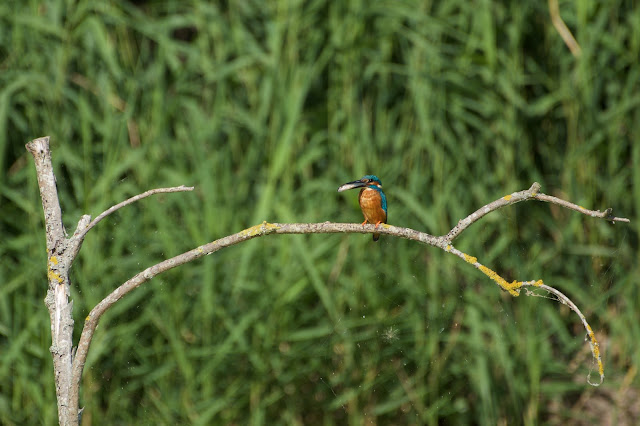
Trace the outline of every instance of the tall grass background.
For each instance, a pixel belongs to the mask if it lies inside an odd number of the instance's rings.
[[[640,419],[640,309],[637,211],[640,203],[640,8],[636,1],[561,1],[560,12],[583,50],[574,58],[550,22],[546,1],[351,1],[301,0],[222,2],[188,1],[29,1],[0,3],[0,424],[55,424],[57,420],[48,316],[43,300],[46,289],[45,234],[34,166],[23,144],[44,134],[52,137],[53,160],[66,228],[70,233],[82,214],[96,215],[121,200],[154,187],[195,185],[194,193],[158,195],[116,212],[89,233],[72,271],[76,339],[87,312],[111,290],[143,268],[194,247],[267,220],[283,222],[361,222],[356,193],[337,194],[338,185],[373,172],[381,178],[389,201],[389,223],[440,235],[482,204],[540,181],[543,191],[594,209],[612,208],[632,224],[612,224],[541,203],[522,203],[491,214],[465,232],[455,244],[510,280],[541,279],[568,295],[585,313],[602,345],[606,379],[598,389],[587,384],[586,375],[595,368],[578,318],[558,302],[545,297],[510,297],[472,267],[436,249],[384,235],[377,244],[367,235],[272,236],[246,242],[155,278],[120,301],[100,322],[84,372],[81,393],[85,424],[508,424],[636,422]]]

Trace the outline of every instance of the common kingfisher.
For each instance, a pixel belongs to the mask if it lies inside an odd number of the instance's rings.
[[[359,195],[359,203],[365,219],[362,225],[367,223],[374,224],[376,228],[380,223],[387,223],[387,202],[386,197],[382,189],[382,184],[379,178],[374,175],[367,175],[359,180],[343,184],[338,188],[338,192],[342,192],[354,188],[361,188]],[[379,233],[373,233],[373,241],[377,241],[380,235]]]

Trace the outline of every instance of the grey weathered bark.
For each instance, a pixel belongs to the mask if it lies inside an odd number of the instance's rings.
[[[191,191],[193,187],[160,188],[143,193],[114,206],[101,214],[92,221],[90,215],[83,215],[72,237],[68,238],[63,223],[49,145],[49,136],[33,140],[26,144],[26,148],[33,155],[44,213],[48,260],[47,266],[48,287],[45,303],[50,314],[52,341],[50,349],[53,360],[59,421],[60,425],[77,425],[82,410],[79,410],[79,393],[80,375],[74,375],[75,352],[72,341],[74,322],[72,314],[73,302],[69,300],[70,292],[69,272],[74,260],[78,253],[87,232],[106,216],[119,208],[150,195],[163,192]]]
[[[58,409],[59,422],[64,425],[77,423],[77,408],[75,412],[75,421],[69,418],[70,413],[67,408],[74,404],[70,401],[77,398],[77,394],[71,395],[72,345],[72,338],[74,322],[72,316],[73,303],[69,299],[69,291],[70,287],[69,274],[72,259],[67,254],[67,241],[57,191],[49,147],[49,137],[43,137],[29,143],[25,146],[33,156],[36,168],[38,181],[44,212],[46,232],[48,263],[48,287],[45,303],[50,314],[52,341],[50,349],[53,361]]]

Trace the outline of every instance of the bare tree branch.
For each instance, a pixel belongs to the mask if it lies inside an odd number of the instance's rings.
[[[78,398],[79,384],[72,381],[73,349],[72,339],[74,324],[72,314],[73,302],[69,301],[70,289],[69,272],[87,232],[101,220],[118,209],[133,202],[154,194],[170,192],[189,191],[194,187],[179,187],[154,189],[133,197],[110,208],[91,221],[89,215],[82,216],[72,237],[66,238],[53,169],[49,144],[50,137],[42,137],[27,143],[26,147],[34,159],[44,213],[47,243],[49,284],[45,302],[50,315],[52,342],[50,349],[52,355],[54,368],[59,421],[61,425],[78,424],[79,420]]]
[[[80,220],[74,234],[71,239],[71,244],[73,251],[73,257],[75,258],[80,249],[86,235],[90,229],[91,229],[107,216],[121,208],[146,197],[160,193],[166,193],[192,191],[195,187],[189,187],[182,185],[178,187],[160,188],[150,190],[132,197],[109,208],[99,215],[92,221],[90,221],[90,215],[83,215]]]
[[[596,211],[587,209],[583,207],[556,197],[543,194],[537,194],[533,197],[537,200],[551,203],[559,205],[568,209],[574,210],[576,211],[595,218],[602,218],[615,224],[615,222],[620,222],[631,223],[628,218],[615,217],[612,213],[612,208],[609,208],[601,212],[597,210]]]
[[[242,231],[201,246],[150,267],[139,273],[113,291],[98,304],[94,308],[86,318],[73,367],[74,383],[80,379],[93,334],[101,316],[117,301],[131,291],[161,273],[227,247],[258,237],[273,234],[353,233],[378,233],[396,236],[434,246],[456,255],[471,264],[497,283],[502,288],[514,296],[519,296],[521,287],[532,286],[550,290],[561,302],[571,307],[580,317],[591,339],[592,352],[598,363],[602,381],[604,377],[602,364],[594,334],[583,315],[573,302],[560,292],[544,284],[542,280],[516,281],[509,283],[497,273],[479,263],[476,258],[459,251],[451,245],[451,241],[470,225],[485,215],[507,205],[530,199],[538,199],[571,208],[572,203],[538,193],[540,186],[536,181],[528,190],[518,192],[505,196],[486,205],[459,222],[447,235],[438,237],[408,228],[402,228],[382,223],[377,227],[370,224],[365,225],[329,222],[305,224],[301,223],[287,224],[265,222]],[[576,206],[575,210],[585,214],[597,217],[608,218],[605,214],[592,211]],[[624,218],[615,218],[619,221],[629,221]]]
[[[92,221],[87,226],[79,235],[82,237],[92,228],[103,219],[110,214],[121,208],[134,202],[155,194],[162,193],[182,192],[191,191],[195,188],[182,185],[178,187],[161,188],[152,189],[132,197],[109,208],[99,215]]]
[[[502,207],[513,204],[533,198],[537,194],[540,189],[540,184],[535,181],[528,190],[516,192],[498,199],[480,208],[465,218],[459,221],[457,225],[448,232],[445,237],[449,241],[453,241],[458,235],[472,224],[487,214]]]
[[[47,242],[47,249],[50,255],[54,253],[57,245],[63,242],[65,238],[65,232],[63,224],[61,211],[51,159],[51,154],[49,148],[49,136],[36,139],[26,144],[26,148],[33,156],[36,168],[39,187],[44,210]]]
[[[528,190],[516,192],[502,197],[480,208],[465,218],[459,221],[457,225],[448,232],[445,237],[452,242],[458,235],[472,224],[487,214],[502,207],[533,199],[559,205],[566,208],[571,209],[586,215],[596,218],[602,218],[612,222],[630,222],[629,218],[623,218],[612,216],[612,209],[609,208],[602,212],[587,209],[570,202],[555,197],[540,193],[541,186],[538,182],[534,182]]]
[[[566,305],[578,315],[587,333],[585,340],[588,339],[593,357],[597,364],[600,378],[599,383],[591,382],[591,370],[586,378],[588,383],[593,386],[598,386],[602,384],[604,380],[604,368],[600,353],[599,344],[596,339],[595,334],[580,310],[570,299],[558,290],[552,287],[546,285],[540,280],[532,284],[528,283],[523,283],[523,286],[528,285],[533,285],[550,293],[556,296],[560,302]],[[528,292],[527,295],[538,295],[532,292]]]
[[[97,326],[103,314],[125,295],[157,275],[176,267],[227,247],[255,238],[272,234],[359,233],[377,233],[396,236],[436,247],[459,257],[479,270],[512,295],[519,296],[523,287],[534,287],[551,293],[562,303],[567,305],[578,315],[586,330],[593,356],[598,365],[600,383],[592,384],[588,375],[587,380],[592,385],[600,385],[604,378],[604,370],[597,340],[585,317],[574,303],[564,294],[540,280],[516,281],[509,283],[497,273],[483,265],[474,257],[459,251],[450,243],[463,231],[486,214],[508,205],[527,200],[537,200],[552,203],[591,216],[615,222],[630,222],[625,218],[614,217],[610,208],[603,212],[589,210],[564,200],[539,193],[540,185],[536,182],[527,190],[512,193],[487,204],[462,220],[444,236],[435,236],[411,229],[382,224],[378,226],[341,223],[263,223],[206,244],[154,265],[137,274],[114,290],[95,306],[86,318],[75,356],[72,349],[72,335],[73,329],[72,304],[69,300],[69,270],[88,231],[108,215],[120,208],[153,194],[171,192],[190,191],[194,188],[183,186],[150,190],[117,204],[99,215],[92,222],[89,215],[82,216],[72,237],[66,239],[49,151],[49,137],[33,140],[25,146],[34,156],[45,217],[47,236],[49,289],[45,301],[50,313],[52,328],[52,343],[51,352],[53,356],[60,425],[78,424],[78,398],[80,381],[90,345]],[[527,291],[526,295],[535,295],[534,291]]]
[[[48,265],[48,287],[45,303],[50,315],[52,342],[50,349],[53,360],[59,421],[63,425],[73,423],[73,419],[69,419],[69,412],[66,408],[73,398],[70,394],[69,380],[71,376],[72,364],[72,338],[74,323],[71,313],[73,305],[69,300],[70,288],[69,276],[70,258],[66,253],[67,243],[58,196],[49,147],[49,137],[42,137],[34,140],[26,144],[26,148],[33,156],[36,168],[39,187],[44,213],[47,243]]]
[[[599,348],[599,344],[592,329],[588,323],[585,317],[580,310],[568,297],[558,290],[553,287],[544,284],[542,280],[516,281],[509,283],[497,273],[478,262],[477,258],[468,255],[460,251],[449,245],[445,250],[461,258],[475,267],[497,283],[503,290],[507,291],[513,296],[519,296],[522,288],[532,286],[536,288],[542,289],[554,295],[561,303],[566,305],[578,315],[585,328],[593,357],[598,367],[598,371],[600,376],[600,383],[594,383],[590,381],[591,371],[587,377],[587,382],[594,386],[598,386],[603,383],[604,377],[604,367]],[[536,296],[537,294],[531,291],[524,293],[528,296]]]

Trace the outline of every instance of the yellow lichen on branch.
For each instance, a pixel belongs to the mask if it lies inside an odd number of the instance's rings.
[[[478,264],[477,268],[491,279],[495,281],[500,287],[509,292],[512,296],[516,297],[520,294],[518,290],[522,286],[523,282],[514,280],[513,282],[509,283],[497,273],[484,265]]]
[[[463,253],[464,255],[465,261],[467,261],[469,263],[474,265],[474,267],[477,262],[478,264],[477,258]]]
[[[599,344],[597,341],[595,334],[589,325],[587,323],[586,327],[590,345],[591,347],[592,353],[598,365],[598,369],[600,377],[604,377],[604,367],[602,362],[601,355],[599,349]]]
[[[523,283],[522,281],[515,281],[509,283],[496,272],[478,262],[477,258],[473,256],[468,255],[462,252],[460,252],[462,256],[466,262],[471,264],[482,272],[495,282],[502,288],[506,291],[508,291],[511,295],[516,297],[520,295],[519,290],[522,287]],[[451,251],[451,246],[447,246],[447,251]]]
[[[533,286],[541,288],[551,292],[558,297],[560,301],[569,305],[580,317],[587,331],[587,335],[592,354],[597,364],[600,378],[600,385],[604,378],[604,367],[597,340],[595,334],[578,308],[560,292],[545,285],[542,279],[534,281],[519,281],[515,280],[509,283],[497,273],[491,269],[479,263],[476,257],[471,256],[456,249],[448,243],[445,247],[446,251],[457,255],[478,269],[488,277],[494,281],[503,289],[515,297],[520,296],[520,289],[525,286]],[[599,384],[590,382],[590,373],[586,380],[592,385],[598,386]]]
[[[58,283],[59,284],[63,282],[63,278],[58,274],[51,269],[49,269],[47,274],[49,281],[57,281]]]
[[[248,236],[255,236],[260,235],[265,233],[265,231],[278,229],[279,227],[276,225],[263,221],[263,223],[262,224],[253,226],[242,231],[242,233]]]
[[[49,259],[49,267],[47,272],[47,276],[50,282],[51,281],[55,281],[59,284],[63,282],[63,279],[58,273],[54,271],[54,266],[55,268],[58,264],[58,260],[56,256],[51,256]]]

